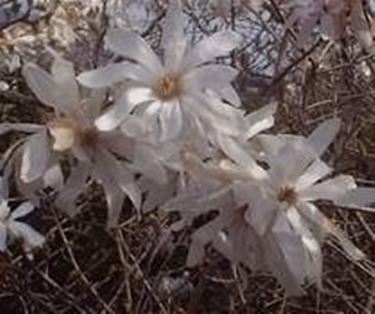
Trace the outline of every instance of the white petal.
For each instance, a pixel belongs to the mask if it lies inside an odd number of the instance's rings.
[[[199,67],[192,70],[183,76],[183,86],[186,90],[196,92],[203,91],[206,89],[211,89],[217,91],[219,91],[221,87],[226,87],[237,75],[239,71],[234,68],[229,66],[223,65],[207,65],[205,66]]]
[[[108,208],[107,223],[107,228],[111,228],[115,227],[118,223],[122,208],[125,197],[121,190],[112,182],[107,180],[103,180],[103,186],[107,203]]]
[[[118,127],[130,114],[131,112],[138,103],[132,103],[128,102],[126,94],[124,94],[121,98],[116,101],[104,114],[95,120],[95,125],[99,130],[104,131],[111,131]]]
[[[247,140],[251,138],[257,134],[267,129],[272,127],[274,124],[274,115],[277,109],[277,104],[270,104],[254,112],[247,116],[246,115],[246,120],[248,124],[248,129],[242,137],[243,140]]]
[[[156,98],[154,97],[152,89],[148,87],[129,87],[125,92],[127,101],[130,103],[140,104],[143,103],[155,100]]]
[[[50,167],[49,168],[46,172],[43,178],[44,186],[46,187],[50,187],[54,189],[59,190],[63,187],[64,183],[64,176],[61,167],[59,163],[56,163]]]
[[[260,134],[256,136],[255,141],[259,143],[261,147],[261,151],[264,156],[266,160],[271,160],[280,153],[282,149],[286,146],[290,146],[294,142],[303,140],[303,137],[292,135],[280,134],[275,136],[275,135],[264,134]]]
[[[159,73],[163,71],[162,66],[158,58],[149,46],[144,40],[144,39],[134,32],[126,31],[119,29],[114,29],[109,31],[106,37],[106,43],[111,50],[116,53],[122,56],[136,61],[140,64],[144,65],[150,70],[154,73]]]
[[[266,173],[255,161],[240,145],[227,136],[219,136],[219,141],[220,147],[227,156],[237,163],[247,171],[248,171],[251,176],[255,179],[263,179],[267,177]]]
[[[58,192],[58,195],[55,201],[56,207],[64,212],[71,217],[75,216],[79,212],[75,204],[77,198],[85,189],[86,185],[86,181],[88,177],[89,173],[89,168],[86,164],[82,163],[78,163],[75,167],[71,168],[71,172],[67,180],[63,189]]]
[[[293,206],[287,210],[287,216],[291,224],[295,230],[301,237],[304,244],[307,249],[307,252],[310,258],[307,262],[308,273],[306,275],[315,281],[319,286],[321,285],[322,267],[322,255],[320,245],[314,237],[310,231],[308,227],[304,222],[298,211]]]
[[[197,44],[188,54],[184,63],[184,68],[192,68],[211,60],[217,57],[222,56],[227,54],[235,48],[239,46],[242,40],[240,35],[234,32],[225,30],[216,33],[211,36],[204,39]]]
[[[18,238],[22,238],[24,242],[24,246],[26,250],[29,250],[34,248],[35,247],[39,247],[43,245],[45,241],[45,239],[43,235],[36,231],[31,227],[24,223],[16,221],[11,221],[8,226],[14,236]]]
[[[186,263],[187,268],[188,267],[193,267],[201,263],[203,260],[205,254],[205,250],[203,245],[199,242],[195,241],[192,241],[191,245],[190,245]]]
[[[305,253],[301,244],[300,238],[293,234],[285,232],[285,233],[274,235],[270,234],[266,237],[263,245],[267,248],[264,250],[265,258],[265,262],[270,270],[277,278],[286,290],[288,295],[299,295],[303,294],[303,290],[301,287],[303,283],[305,275]]]
[[[315,151],[316,157],[320,157],[327,148],[333,141],[339,130],[340,126],[340,119],[335,118],[326,121],[322,123],[313,131],[308,138],[308,145]]]
[[[7,220],[10,214],[10,209],[8,205],[8,201],[6,200],[1,200],[0,205],[0,222]]]
[[[110,64],[100,68],[85,72],[81,73],[76,79],[83,85],[92,88],[98,88],[110,86],[116,82],[121,81],[125,79],[125,75],[126,67],[127,62],[125,63]]]
[[[298,191],[298,194],[300,198],[307,201],[312,200],[330,200],[335,202],[340,199],[349,191],[356,188],[356,186],[353,176],[341,175],[334,178],[312,186]]]
[[[168,180],[168,176],[165,168],[160,164],[158,158],[161,156],[157,156],[157,152],[150,147],[145,145],[138,144],[135,148],[134,155],[134,159],[132,162],[132,164],[139,173],[141,173],[148,178],[152,180],[161,184],[165,184]]]
[[[160,140],[163,141],[171,140],[172,139],[179,135],[182,129],[183,123],[183,118],[181,109],[179,101],[170,102],[162,103],[161,109],[159,113],[159,117],[161,126],[161,132]]]
[[[212,91],[208,91],[203,95],[199,95],[195,94],[194,97],[184,97],[182,101],[183,105],[183,110],[189,114],[193,118],[200,120],[195,122],[203,125],[211,127],[213,131],[212,135],[223,133],[234,136],[239,136],[246,127],[246,121],[244,117],[244,112],[241,110],[225,103],[221,101],[217,94]],[[205,137],[206,133],[204,133]]]
[[[112,154],[104,149],[100,149],[97,154],[96,172],[101,173],[102,178],[107,177],[112,178],[117,185],[130,199],[137,210],[139,210],[141,205],[141,192],[136,184],[133,176],[130,171],[125,168],[125,163],[122,163],[115,158]]]
[[[297,181],[295,186],[297,190],[301,190],[306,188],[312,185],[332,172],[332,168],[328,167],[324,162],[319,159],[317,160],[311,164],[301,177],[299,177]]]
[[[320,228],[321,230],[322,238],[329,234],[334,236],[338,240],[340,244],[343,248],[349,255],[349,256],[355,260],[360,260],[366,257],[365,256],[364,253],[355,246],[340,229],[333,224],[316,206],[310,203],[306,202],[302,202],[298,206],[300,214],[310,221],[310,223],[315,223],[315,228]]]
[[[24,202],[13,211],[12,212],[10,216],[10,219],[13,220],[27,215],[34,210],[34,206],[32,203],[28,202]]]
[[[169,1],[167,12],[165,18],[163,27],[162,46],[164,49],[164,64],[167,72],[172,73],[178,72],[187,47],[188,42],[184,34],[184,29],[183,29],[185,21],[181,8],[180,0],[175,0],[170,2]]]
[[[6,122],[0,124],[0,135],[2,135],[8,132],[15,131],[25,132],[30,133],[34,133],[42,130],[46,127],[41,125],[28,123],[6,123]]]
[[[46,171],[50,154],[48,141],[46,129],[42,131],[30,136],[24,145],[23,155],[22,156],[21,173],[20,175],[22,180],[27,183],[35,180],[42,177]]]
[[[277,218],[279,209],[277,206],[277,204],[267,199],[263,196],[259,190],[252,188],[253,189],[247,188],[241,192],[243,194],[242,198],[244,202],[241,202],[238,195],[239,191],[235,190],[236,195],[236,199],[239,204],[248,204],[249,207],[246,211],[244,217],[248,223],[252,226],[259,236],[263,236],[268,232],[269,232]],[[238,184],[237,187],[238,190]]]
[[[302,285],[304,281],[308,274],[306,271],[306,252],[304,247],[302,241],[301,237],[294,232],[288,225],[287,221],[279,215],[279,218],[275,224],[273,232],[279,245],[288,268],[294,278],[292,279]]]
[[[190,246],[186,264],[189,267],[193,267],[201,263],[204,257],[205,253],[205,245],[211,242],[218,236],[219,232],[225,225],[222,219],[218,218],[206,224],[195,232],[192,236],[192,241]]]
[[[54,80],[52,76],[38,66],[32,63],[28,63],[22,68],[22,73],[25,78],[28,85],[40,101],[47,106],[56,108],[56,91],[58,90],[58,86]]]
[[[152,210],[156,209],[158,207],[162,204],[171,199],[176,189],[175,186],[174,181],[169,182],[165,182],[164,184],[159,183],[151,179],[151,180],[146,177],[143,177],[137,181],[138,184],[141,188],[141,190],[147,193],[145,197],[144,201],[142,205],[142,212],[147,213]]]
[[[92,88],[98,88],[110,86],[117,82],[123,81],[128,78],[137,81],[143,81],[148,76],[148,72],[144,69],[140,68],[140,66],[126,62],[119,62],[121,63],[112,64],[93,70],[82,73],[76,79],[83,85]]]
[[[311,163],[318,158],[315,152],[312,147],[307,144],[305,139],[296,138],[294,141],[290,141],[286,142],[284,146],[280,149],[277,155],[268,157],[270,161],[270,167],[269,174],[272,179],[279,185],[291,184],[294,185],[296,180],[304,173]]]
[[[342,199],[341,199],[336,203],[340,206],[358,208],[362,210],[366,210],[368,211],[375,212],[375,188],[365,187],[359,187],[357,188],[352,190],[345,194]],[[368,207],[369,205],[373,205],[374,207],[372,208]]]
[[[233,87],[232,85],[227,85],[217,90],[217,92],[223,100],[229,103],[235,107],[237,108],[241,106],[241,100],[237,92]]]
[[[196,214],[200,214],[211,210],[223,207],[227,204],[231,204],[232,200],[229,187],[227,187],[213,191],[201,191],[204,189],[196,190],[192,190],[184,191],[179,194],[174,198],[170,200],[162,206],[161,210],[168,212],[176,211],[192,213]]]
[[[73,112],[78,105],[80,101],[80,96],[77,83],[75,77],[74,67],[72,63],[65,60],[60,57],[56,56],[52,64],[51,70],[53,77],[59,88],[56,91],[56,101],[61,108],[69,108]]]

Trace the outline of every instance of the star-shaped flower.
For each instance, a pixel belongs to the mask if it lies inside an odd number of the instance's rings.
[[[82,84],[92,88],[107,86],[119,81],[127,81],[127,86],[123,94],[109,110],[96,121],[97,127],[102,130],[112,130],[121,124],[131,113],[142,116],[145,125],[159,135],[161,140],[171,139],[180,135],[183,130],[191,125],[196,126],[214,121],[218,115],[206,91],[211,90],[215,92],[223,99],[235,106],[240,106],[239,97],[230,83],[236,76],[237,70],[227,65],[207,64],[211,60],[227,54],[240,44],[240,36],[231,31],[222,31],[202,40],[194,46],[190,46],[183,30],[183,17],[179,1],[171,1],[166,15],[162,41],[163,57],[161,61],[144,40],[137,34],[119,29],[110,30],[106,37],[106,44],[113,52],[133,62],[126,61],[81,74],[78,78]]]

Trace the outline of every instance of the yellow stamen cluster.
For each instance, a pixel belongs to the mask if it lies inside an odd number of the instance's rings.
[[[63,151],[71,148],[78,143],[84,146],[90,147],[95,145],[98,139],[98,134],[96,130],[92,129],[82,129],[73,122],[72,120],[64,118],[59,118],[53,120],[48,123],[48,128],[50,133],[54,140],[53,149],[59,151]]]
[[[294,188],[288,187],[284,187],[280,189],[278,195],[278,201],[281,202],[285,202],[290,205],[291,205],[297,202],[298,195]]]
[[[179,79],[171,75],[166,75],[158,79],[154,87],[154,92],[157,97],[163,100],[169,100],[171,99],[179,96],[181,92],[181,88]]]

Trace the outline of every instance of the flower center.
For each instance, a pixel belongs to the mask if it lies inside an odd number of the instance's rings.
[[[73,121],[69,119],[65,118],[58,118],[53,120],[48,123],[48,128],[50,133],[54,140],[53,149],[57,151],[64,151],[72,148],[77,143],[83,146],[90,147],[95,146],[98,140],[98,132],[94,129],[82,129]]]
[[[180,94],[181,90],[179,79],[171,75],[165,75],[157,80],[156,84],[154,87],[154,92],[157,96],[158,97],[163,100],[168,100],[176,97]]]
[[[57,151],[63,151],[69,149],[73,146],[77,139],[78,129],[74,122],[69,119],[63,118],[58,118],[51,121],[47,125],[50,133],[54,140],[53,149]]]
[[[96,130],[94,129],[89,129],[81,131],[79,135],[82,146],[83,145],[91,147],[91,146],[95,146],[98,140],[98,134]]]
[[[278,201],[282,203],[283,202],[285,202],[289,204],[290,205],[294,204],[297,200],[298,195],[294,188],[288,187],[281,187],[278,194]]]

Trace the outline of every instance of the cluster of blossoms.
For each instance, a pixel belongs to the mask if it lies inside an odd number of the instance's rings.
[[[172,226],[173,231],[188,226],[201,215],[213,210],[217,211],[218,215],[193,233],[187,263],[188,267],[202,263],[208,244],[234,264],[240,263],[254,270],[263,270],[274,274],[290,294],[301,294],[304,282],[313,282],[320,286],[322,271],[322,245],[327,236],[332,235],[353,260],[364,259],[364,255],[318,208],[313,202],[326,199],[336,206],[374,211],[369,205],[375,203],[375,189],[358,187],[351,176],[343,175],[328,177],[333,171],[320,157],[332,142],[340,127],[340,119],[334,118],[323,123],[308,137],[283,134],[260,134],[273,126],[276,104],[270,104],[248,115],[241,107],[241,100],[231,83],[238,73],[236,69],[223,63],[214,62],[215,58],[227,55],[241,44],[241,36],[230,30],[220,31],[192,46],[184,32],[184,18],[179,1],[171,1],[166,14],[162,42],[162,58],[158,57],[141,36],[133,32],[112,28],[105,37],[106,45],[112,52],[121,57],[122,61],[76,75],[72,64],[52,51],[54,60],[49,73],[34,64],[24,64],[23,74],[30,88],[40,101],[49,108],[41,124],[21,123],[0,125],[0,135],[15,130],[29,134],[17,142],[3,157],[3,181],[7,182],[13,177],[17,190],[30,200],[11,212],[6,204],[7,194],[3,192],[0,216],[0,250],[6,249],[7,236],[24,238],[27,250],[43,243],[43,237],[16,219],[28,213],[39,204],[41,189],[48,187],[55,191],[55,206],[72,217],[80,211],[76,201],[90,182],[94,181],[103,188],[108,209],[107,224],[109,228],[116,227],[126,196],[132,202],[137,214],[151,210],[180,213],[181,220]]]

